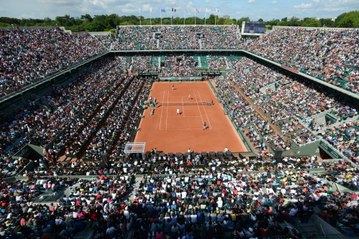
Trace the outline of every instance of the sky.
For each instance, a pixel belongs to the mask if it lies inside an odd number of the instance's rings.
[[[359,0],[0,0],[0,16],[5,17],[28,18],[43,18],[48,17],[53,19],[57,16],[69,15],[73,17],[79,17],[84,14],[96,15],[109,14],[115,13],[119,15],[141,15],[147,17],[168,17],[172,15],[175,17],[188,17],[193,16],[204,17],[210,14],[216,14],[220,16],[229,16],[232,18],[250,17],[252,21],[261,18],[265,20],[278,19],[295,16],[301,18],[307,17],[328,18],[334,18],[344,12],[355,10],[359,10]],[[172,8],[177,10],[172,13]],[[166,11],[161,13],[161,8]]]

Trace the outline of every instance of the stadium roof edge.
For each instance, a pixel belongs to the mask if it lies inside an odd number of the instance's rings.
[[[97,32],[87,32],[91,35],[97,35],[102,36],[103,35],[104,36],[111,35],[111,32],[109,31],[101,31]]]

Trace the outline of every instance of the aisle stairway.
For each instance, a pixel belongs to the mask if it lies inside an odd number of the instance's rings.
[[[135,180],[135,184],[134,182],[132,190],[128,197],[131,202],[135,197],[135,193],[138,189],[143,176],[141,175],[136,175]]]

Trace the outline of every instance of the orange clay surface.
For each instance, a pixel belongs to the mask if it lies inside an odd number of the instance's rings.
[[[153,115],[150,115],[150,107],[146,109],[140,123],[139,130],[136,135],[135,142],[146,142],[146,151],[151,151],[154,147],[159,152],[169,153],[186,152],[189,148],[193,151],[198,152],[223,151],[225,147],[234,152],[246,152],[247,150],[231,123],[228,117],[224,114],[224,110],[216,98],[208,82],[155,82],[152,87],[150,94],[158,103]],[[213,101],[214,105],[209,106],[205,105],[181,105],[185,103],[210,102]],[[165,106],[160,104],[171,102],[181,103],[177,106]],[[203,128],[204,121],[208,126],[207,130]],[[181,113],[177,115],[177,108]]]

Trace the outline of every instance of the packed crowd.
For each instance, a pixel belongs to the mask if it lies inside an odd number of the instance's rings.
[[[7,122],[3,122],[1,126],[1,154],[13,154],[23,145],[29,143],[33,143],[37,145],[46,145],[52,141],[56,142],[54,147],[60,147],[72,135],[90,119],[102,102],[107,100],[118,85],[114,84],[116,81],[116,74],[123,72],[118,69],[109,70],[117,64],[109,59],[104,59],[103,61],[90,64],[87,68],[78,73],[73,76],[74,81],[68,86],[60,86],[55,88],[52,94],[42,97],[32,108],[26,109]],[[104,75],[106,71],[108,75]],[[59,150],[56,148],[52,150]]]
[[[235,26],[163,26],[159,27],[137,26],[132,27],[118,27],[118,41],[113,44],[112,49],[228,49],[232,49],[240,47],[273,60],[278,61],[285,65],[293,67],[330,83],[358,93],[359,72],[358,67],[358,51],[355,46],[358,45],[358,30],[307,29],[303,28],[279,28],[262,37],[258,40],[254,40],[249,38],[238,38],[237,29]],[[134,42],[133,39],[139,39]]]
[[[357,120],[355,121],[349,121],[345,123],[340,124],[339,126],[335,126],[329,129],[326,129],[324,133],[323,132],[323,137],[330,143],[340,150],[339,151],[349,158],[353,159],[354,162],[359,163],[359,121]]]
[[[119,67],[125,72],[130,74],[134,73],[135,74],[145,73],[152,72],[156,72],[158,67],[157,57],[145,56],[117,56]]]
[[[327,170],[328,171],[326,175],[325,176],[330,180],[337,183],[342,185],[352,190],[357,191],[359,190],[359,171],[358,167],[354,167],[349,163],[342,160],[341,161],[335,162],[324,162],[323,165]]]
[[[218,71],[227,70],[228,66],[226,61],[226,57],[218,56],[195,56],[182,54],[176,55],[144,56],[120,57],[121,61],[121,67],[124,69],[128,69],[133,72],[142,73],[150,72],[157,73],[161,77],[177,77],[196,76],[200,75],[201,71],[205,70],[214,71]]]
[[[134,72],[136,73],[155,72],[156,72],[157,66],[153,61],[155,57],[147,56],[135,56],[131,57],[131,58],[129,70]]]
[[[347,183],[358,186],[356,170],[343,162],[320,163],[316,157],[295,158],[289,156],[278,161],[268,156],[256,158],[235,158],[231,153],[218,155],[189,153],[178,155],[167,155],[154,152],[144,158],[134,155],[129,158],[122,158],[128,162],[128,170],[112,171],[116,176],[104,171],[97,176],[85,179],[73,178],[41,177],[37,174],[29,174],[26,180],[0,183],[1,236],[15,238],[30,236],[46,238],[71,238],[86,228],[91,228],[93,238],[219,238],[268,238],[272,236],[279,238],[301,238],[299,231],[295,229],[295,225],[307,222],[313,214],[317,214],[334,226],[344,225],[357,234],[358,216],[358,197],[351,193],[339,193],[331,181],[343,184]],[[310,173],[310,169],[324,166],[324,173]],[[125,161],[118,161],[117,166],[127,167]]]
[[[299,168],[304,169],[322,168],[322,163],[315,157],[288,157],[279,162],[273,159],[273,155],[268,154],[256,159],[249,160],[245,158],[241,159],[234,158],[232,154],[213,154],[204,155],[199,153],[183,154],[152,154],[144,158],[136,156],[127,157],[122,151],[115,151],[116,155],[110,158],[108,164],[104,164],[100,161],[80,162],[67,162],[56,168],[52,168],[50,174],[55,176],[62,175],[85,175],[89,176],[94,175],[117,175],[140,174],[163,174],[186,173],[207,173],[216,171],[222,169],[232,173],[239,171],[270,171],[284,168],[291,169]],[[48,175],[49,171],[36,170],[36,175]]]
[[[116,41],[111,44],[111,49],[116,50],[129,50],[134,49],[132,50],[138,49],[136,50],[143,49],[157,49],[157,41],[155,36],[157,31],[158,31],[156,27],[131,26],[126,26],[124,27],[117,27],[117,32]]]
[[[137,89],[140,83],[139,79],[123,75],[156,70],[156,65],[163,65],[159,76],[192,76],[196,74],[197,66],[196,58],[183,55],[168,57],[119,57],[114,60],[108,58],[104,61],[95,63],[86,70],[78,74],[79,78],[72,83],[72,87],[59,88],[54,90],[54,94],[43,98],[33,110],[33,114],[26,110],[7,123],[3,124],[1,134],[2,154],[5,159],[2,165],[13,167],[7,155],[11,155],[25,144],[30,143],[46,146],[50,161],[55,159],[64,154],[69,157],[85,156],[99,158],[107,157],[112,154],[106,151],[100,155],[92,150],[99,152],[105,147],[114,148],[101,141],[112,141],[107,136],[118,138],[119,126],[124,123],[120,121],[109,123],[108,127],[114,130],[102,126],[112,120],[113,110],[119,110],[125,112],[130,109],[126,102],[143,94],[133,95],[124,100],[131,91],[123,91],[129,87]],[[353,120],[357,115],[356,109],[344,104],[326,93],[319,88],[315,89],[309,82],[300,83],[277,71],[259,64],[247,58],[215,57],[206,57],[209,69],[226,68],[226,73],[215,80],[220,99],[228,110],[233,121],[251,141],[259,153],[274,147],[288,150],[295,146],[302,145],[323,138],[333,145],[347,156],[356,161],[358,156],[357,143],[357,122]],[[324,131],[318,131],[320,127],[313,122],[316,115],[324,112],[328,112],[336,117],[339,121],[343,121],[343,126],[333,134],[331,125],[327,125]],[[123,120],[128,117],[124,113]],[[100,135],[107,135],[106,137],[97,137]],[[89,97],[97,94],[99,97]]]
[[[224,74],[213,81],[220,101],[235,124],[250,140],[258,152],[266,152],[255,158],[234,157],[230,152],[213,154],[209,153],[160,154],[153,150],[152,154],[126,156],[123,152],[124,143],[130,140],[135,134],[152,81],[139,78],[136,74],[158,70],[164,76],[193,76],[196,72],[197,62],[193,56],[181,56],[151,57],[147,56],[119,57],[109,56],[85,66],[72,76],[70,85],[55,86],[51,93],[39,99],[9,120],[0,123],[0,161],[1,169],[0,192],[0,238],[71,238],[85,228],[91,228],[94,238],[222,238],[269,238],[274,235],[278,238],[301,238],[300,234],[291,224],[306,223],[315,212],[334,226],[344,226],[358,235],[359,222],[357,194],[338,192],[332,181],[354,190],[359,190],[357,168],[344,161],[323,163],[315,157],[286,157],[276,160],[267,149],[273,146],[283,149],[291,149],[293,145],[301,145],[321,138],[332,144],[346,156],[358,161],[359,124],[353,120],[357,115],[357,110],[309,83],[298,81],[246,58],[234,59],[223,57],[205,57],[210,70],[225,70]],[[167,27],[135,27],[119,28],[119,41],[111,46],[125,49],[190,48],[236,48],[235,27]],[[45,157],[35,162],[33,172],[22,170],[29,160],[23,158],[10,158],[14,153],[28,142],[45,147]],[[79,45],[73,58],[62,52],[55,55],[62,61],[55,66],[66,67],[83,57],[98,54],[94,46],[83,52],[86,35],[81,33],[75,42]],[[70,42],[73,35],[68,35],[57,29],[35,30],[29,40],[37,34],[41,36],[33,47],[43,46],[42,40],[47,43],[46,37],[65,38]],[[323,131],[311,125],[316,115],[327,112],[334,115],[340,124],[328,125]],[[20,39],[31,30],[14,30],[1,36],[0,40],[10,36]],[[28,179],[11,182],[2,180],[6,176],[12,176],[21,172]],[[59,175],[87,175],[89,180],[74,178],[58,178]],[[16,43],[15,51],[23,55],[23,43]],[[75,160],[59,161],[61,155]],[[312,169],[324,170],[323,174],[312,173]],[[349,65],[358,60],[349,56]],[[10,62],[21,68],[15,61],[7,59],[5,63]],[[1,73],[1,81],[10,72]],[[348,50],[349,45],[344,45],[342,51]],[[346,78],[349,83],[353,79],[351,75]],[[18,71],[22,74],[41,74]],[[45,50],[36,57],[44,57]],[[0,68],[8,70],[7,65]],[[355,75],[356,68],[350,73]],[[42,35],[38,31],[46,31]]]
[[[201,42],[201,49],[237,49],[239,45],[240,41],[238,35],[238,29],[237,27],[233,25],[234,26],[214,26],[208,27],[202,26],[199,28],[202,35]]]
[[[113,41],[113,38],[111,32],[101,32],[97,33],[91,33],[91,35],[97,39],[109,50],[111,50],[111,45]]]
[[[223,70],[228,68],[226,60],[226,59],[227,58],[218,56],[212,57],[214,56],[208,56],[207,59],[208,64],[208,68],[212,71],[216,71]]]
[[[130,84],[134,82],[132,77],[125,77],[119,84],[118,88],[113,92],[105,102],[101,102],[101,104],[95,113],[91,117],[86,119],[86,123],[83,125],[79,125],[80,129],[75,134],[71,131],[72,135],[64,141],[65,155],[71,157],[78,157],[82,156],[84,149],[91,143],[91,139],[95,137],[96,133],[100,132],[104,124],[116,106],[121,105],[123,95],[127,90]],[[57,151],[63,152],[63,148]]]
[[[357,115],[357,109],[344,104],[331,95],[327,94],[323,89],[308,82],[302,82],[294,80],[273,69],[266,67],[246,58],[242,58],[239,60],[228,60],[231,70],[224,76],[218,77],[215,81],[220,97],[224,100],[224,104],[230,112],[231,117],[234,119],[234,123],[244,131],[258,149],[265,149],[263,144],[266,140],[282,149],[291,149],[291,141],[297,145],[301,145],[322,138],[326,139],[349,157],[355,160],[358,156],[357,147],[357,125],[355,119]],[[334,139],[323,136],[323,133],[318,133],[308,127],[315,116],[323,112],[329,112],[337,117],[339,121],[345,121],[342,131],[337,129],[337,133],[333,132],[333,126],[328,125],[326,129],[328,134],[335,134]],[[265,115],[264,116],[254,111],[248,100],[253,102],[254,106]],[[279,134],[270,127],[270,122],[281,129]],[[339,136],[340,146],[337,144]],[[243,91],[243,95],[239,94]]]
[[[65,32],[58,28],[25,28],[23,29],[0,29],[0,97],[18,90],[25,86],[37,81],[57,72],[67,68],[76,63],[102,53],[106,51],[102,43],[87,33],[82,33],[70,34]]]
[[[279,28],[262,37],[257,41],[250,43],[247,49],[252,52],[269,58],[300,70],[330,83],[344,88],[359,94],[359,52],[358,48],[359,40],[359,29],[308,29],[296,27],[291,28]]]
[[[66,179],[52,178],[30,179],[26,181],[18,181],[15,183],[1,184],[1,189],[2,193],[1,198],[1,237],[6,238],[18,238],[22,237],[29,238],[39,237],[44,238],[51,238],[55,237],[64,238],[72,238],[77,233],[82,231],[87,225],[96,228],[102,227],[101,222],[107,218],[106,214],[111,212],[115,204],[121,203],[130,188],[133,178],[128,176],[108,177],[102,176],[94,180],[84,180],[65,178]],[[49,202],[43,199],[44,195],[50,195]],[[105,213],[100,212],[100,206],[102,205]]]
[[[127,26],[125,27],[118,27],[117,32],[118,41],[112,43],[111,49],[184,49],[218,49],[225,48],[230,49],[242,46],[253,52],[278,61],[301,70],[335,84],[358,93],[357,50],[355,49],[358,31],[354,30],[311,30],[299,28],[280,28],[257,40],[238,39],[237,30],[235,26],[145,26]],[[72,34],[65,33],[58,28],[41,28],[37,29],[1,29],[2,49],[2,60],[0,82],[2,95],[18,90],[22,87],[72,65],[77,62],[105,51],[101,41],[105,40],[107,48],[109,42],[108,35],[98,36],[100,41],[86,33]],[[47,53],[56,51],[56,54],[51,55]],[[288,59],[287,55],[295,55]]]
[[[196,71],[195,62],[194,58],[191,56],[179,55],[181,56],[175,55],[177,56],[166,56],[164,64],[165,65],[161,67],[159,75],[162,76],[167,77],[171,77],[171,76],[175,77],[188,76],[194,76],[196,75]]]
[[[139,120],[142,113],[144,102],[145,102],[152,83],[150,80],[146,81],[139,78],[132,79],[131,84],[118,102],[114,107],[112,111],[97,133],[95,134],[87,148],[85,154],[85,159],[97,161],[115,159],[117,154],[123,151],[123,146],[133,138],[137,131],[137,125],[139,124]]]
[[[98,152],[99,149],[105,149],[110,146],[103,142],[109,140],[113,143],[112,149],[119,151],[125,141],[133,136],[141,112],[140,108],[151,84],[151,80],[144,81],[134,76],[126,75],[119,65],[121,58],[117,59],[109,58],[91,64],[74,75],[74,80],[68,85],[56,87],[51,94],[43,97],[32,107],[20,112],[11,119],[2,123],[0,140],[1,146],[1,162],[7,173],[13,173],[17,171],[12,168],[28,163],[25,159],[13,161],[11,156],[24,145],[30,143],[45,147],[48,161],[52,165],[62,154],[67,157],[80,158],[85,154],[87,158],[96,159],[108,158],[111,152],[101,152],[101,158]],[[123,143],[116,144],[118,140]]]
[[[188,176],[179,176],[173,175],[163,176],[144,176],[140,183],[138,191],[136,191],[134,200],[149,214],[155,216],[155,221],[149,220],[150,226],[143,229],[149,234],[155,235],[159,234],[166,235],[172,238],[184,237],[188,238],[216,238],[220,237],[227,238],[248,238],[257,236],[262,237],[272,235],[276,235],[286,237],[292,233],[299,237],[295,232],[287,231],[279,225],[278,217],[276,217],[276,210],[279,205],[275,203],[279,199],[274,196],[269,188],[262,196],[258,189],[260,186],[255,183],[256,179],[260,179],[264,174],[258,174],[252,178],[245,174],[234,177],[219,172],[211,174],[196,174]],[[281,213],[290,213],[292,205],[287,205],[280,209]]]
[[[191,26],[163,26],[159,28],[158,27],[159,36],[158,34],[159,42],[159,49],[198,49],[199,47],[197,32],[201,31],[195,27]]]
[[[119,26],[117,29],[117,40],[111,45],[111,49],[116,50],[143,50],[166,49],[233,49],[238,48],[239,40],[236,26]]]

